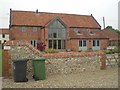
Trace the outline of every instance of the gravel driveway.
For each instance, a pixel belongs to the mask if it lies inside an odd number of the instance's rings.
[[[47,76],[46,80],[34,81],[33,79],[29,79],[29,81],[27,82],[20,83],[16,83],[12,80],[14,79],[3,79],[3,88],[118,88],[118,67],[116,66],[112,66],[114,67],[107,67],[107,69],[105,70],[99,70],[95,72],[84,71],[80,73],[75,74],[71,74],[65,75],[66,74],[56,75]]]

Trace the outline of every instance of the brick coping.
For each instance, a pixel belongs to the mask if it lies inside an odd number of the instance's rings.
[[[105,54],[104,51],[100,51],[94,52],[96,51],[92,52],[65,52],[59,53],[55,53],[49,54],[51,53],[47,54],[42,54],[42,56],[47,57],[72,57],[76,56],[74,57],[79,56],[100,56]]]

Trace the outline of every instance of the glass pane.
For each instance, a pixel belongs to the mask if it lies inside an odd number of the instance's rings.
[[[58,49],[61,49],[61,40],[58,40]]]
[[[52,40],[49,40],[49,48],[52,48]]]
[[[37,32],[37,27],[33,27],[33,32]]]
[[[53,33],[53,38],[57,38],[57,33]]]
[[[83,40],[83,46],[86,46],[86,40]]]
[[[36,41],[34,39],[34,43],[33,45],[35,48],[36,44]]]
[[[97,40],[97,46],[100,46],[99,40]]]
[[[22,28],[22,32],[25,32],[26,31],[26,27],[24,25]]]
[[[32,39],[31,41],[31,45],[33,45]]]
[[[65,40],[62,40],[62,49],[65,49]]]
[[[62,30],[60,29],[58,29],[58,38],[61,38],[62,36]]]
[[[79,40],[79,46],[82,47],[82,40]]]
[[[53,31],[54,30],[50,29],[48,31],[48,37],[51,38],[52,38],[52,35]]]
[[[93,46],[97,46],[95,44],[95,40],[93,40]]]
[[[53,48],[56,49],[57,49],[57,41],[55,39],[53,43]]]
[[[66,37],[66,33],[65,29],[62,29],[62,38],[65,39]]]

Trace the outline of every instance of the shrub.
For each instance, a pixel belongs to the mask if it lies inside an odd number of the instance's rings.
[[[112,50],[106,50],[105,53],[108,54],[113,54]]]
[[[44,51],[45,50],[45,46],[47,46],[42,42],[38,42],[37,45],[37,49],[41,51]]]
[[[45,50],[45,53],[58,53],[59,51],[55,49],[49,49]]]
[[[111,51],[114,53],[120,53],[120,48],[115,48]]]
[[[105,50],[105,53],[108,54],[120,53],[120,48],[116,48],[109,50]]]

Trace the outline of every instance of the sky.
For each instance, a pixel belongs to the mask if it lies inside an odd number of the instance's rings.
[[[92,14],[101,26],[103,29],[103,16],[105,19],[105,26],[111,26],[116,29],[118,29],[118,3],[120,0],[0,0],[0,28],[7,28],[9,27],[9,23],[10,7],[12,10],[16,10],[31,11],[36,11],[37,8],[39,11],[40,12],[45,12],[62,13],[74,14],[85,15],[90,15]]]

